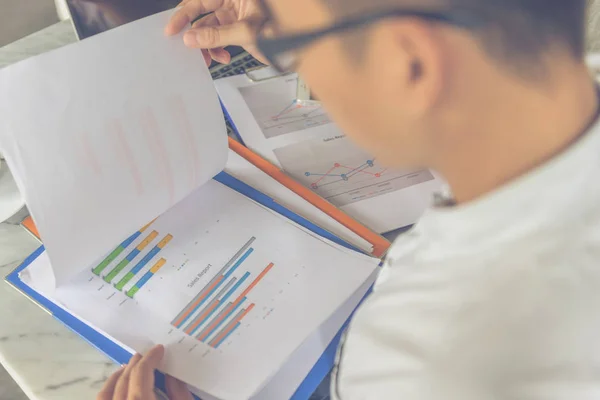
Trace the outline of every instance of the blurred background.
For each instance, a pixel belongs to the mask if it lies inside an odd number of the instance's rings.
[[[64,3],[68,0],[0,0],[0,47],[12,42],[68,17]],[[593,51],[600,51],[600,0],[588,0],[590,7],[589,49]],[[179,2],[178,0],[139,0],[158,10]],[[138,1],[126,0],[112,0],[118,2],[136,3]],[[69,0],[73,2],[82,0]]]

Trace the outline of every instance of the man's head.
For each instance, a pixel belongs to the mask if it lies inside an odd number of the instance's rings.
[[[542,92],[550,86],[558,74],[572,67],[582,71],[583,62],[586,0],[305,0],[269,0],[268,4],[280,34],[292,34],[319,29],[359,16],[364,16],[382,10],[425,10],[464,13],[480,23],[475,28],[409,16],[384,18],[352,30],[325,36],[298,51],[298,70],[344,131],[357,142],[383,161],[393,166],[411,166],[422,164],[435,167],[441,154],[451,150],[456,143],[469,140],[474,132],[485,128],[484,119],[495,110],[486,110],[486,105],[497,110],[501,100],[518,99],[519,93]],[[506,111],[510,112],[511,104],[505,104]]]

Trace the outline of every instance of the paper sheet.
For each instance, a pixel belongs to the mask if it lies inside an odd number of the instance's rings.
[[[253,396],[251,400],[275,400],[288,399],[293,395],[320,358],[340,329],[357,307],[374,282],[377,276],[375,271],[370,278],[347,300],[345,304],[341,307],[314,333],[296,350],[286,363],[260,392]]]
[[[210,181],[148,226],[138,231],[121,245],[100,259],[50,295],[67,309],[123,344],[137,351],[146,351],[151,344],[162,343],[168,347],[164,370],[217,398],[231,400],[249,398],[271,380],[297,349],[368,281],[372,279],[379,260],[341,249],[336,245],[308,234],[283,217],[269,212],[236,192],[215,181]],[[35,274],[21,274],[26,283],[36,287]],[[28,269],[43,268],[33,264]]]
[[[357,148],[331,121],[320,103],[296,101],[298,77],[293,74],[254,82],[244,75],[236,76],[215,81],[218,92],[244,143],[259,154],[280,167],[288,174],[374,231],[382,233],[415,223],[430,204],[433,192],[441,188],[441,181],[435,174],[427,170],[400,171],[387,168],[376,159]]]
[[[278,203],[335,235],[350,244],[367,253],[371,253],[373,246],[368,242],[319,209],[313,206],[306,200],[275,180],[267,174],[230,149],[227,163],[225,169],[226,172],[264,194],[272,198]]]
[[[43,239],[53,266],[56,284],[64,283],[69,276],[94,261],[94,257],[106,251],[135,230],[172,206],[223,169],[227,155],[226,129],[217,95],[202,55],[185,47],[180,36],[165,38],[163,29],[170,16],[170,11],[123,26],[86,40],[27,60],[0,70],[0,148],[7,160]]]

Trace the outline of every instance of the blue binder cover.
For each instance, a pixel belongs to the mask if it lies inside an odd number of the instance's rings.
[[[35,291],[21,281],[18,274],[45,251],[43,245],[33,253],[16,269],[6,277],[6,281],[14,286],[49,311],[54,317],[118,364],[126,364],[132,356],[129,352],[114,342]],[[302,226],[323,237],[348,248],[359,251],[341,239],[282,206],[269,197],[226,173],[222,172],[218,175],[214,179],[266,207],[286,217]],[[342,334],[348,324],[348,320],[333,340],[292,397],[291,400],[305,400],[309,398],[333,367],[337,348]],[[156,386],[164,392],[164,376],[160,373],[156,373]]]

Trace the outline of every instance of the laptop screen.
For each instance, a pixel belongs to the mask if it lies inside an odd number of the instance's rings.
[[[176,7],[182,0],[66,0],[73,23],[76,31],[77,37],[81,40],[114,28],[127,23]],[[245,52],[241,47],[233,46],[228,46],[227,49],[230,53],[232,58]],[[216,65],[213,61],[212,67]]]
[[[94,35],[133,21],[173,8],[179,4],[181,0],[67,0],[68,7],[79,39],[84,39]]]

